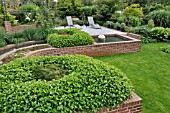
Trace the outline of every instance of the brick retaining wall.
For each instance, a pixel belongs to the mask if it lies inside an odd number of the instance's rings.
[[[15,26],[11,26],[11,22],[9,21],[4,21],[5,31],[8,33],[20,31],[24,30],[26,28],[34,28],[37,26],[33,25],[25,25]]]
[[[141,113],[142,111],[142,100],[139,96],[134,93],[132,93],[132,95],[131,99],[128,100],[123,102],[122,104],[118,105],[118,107],[119,108],[115,109],[111,106],[109,110],[108,110],[105,108],[104,108],[97,112],[92,112],[95,113]],[[81,112],[75,112],[78,113],[83,113]]]
[[[103,56],[115,54],[127,53],[132,52],[136,52],[140,51],[141,47],[141,41],[139,40],[135,40],[137,41],[130,41],[116,42],[105,44],[99,44],[83,46],[68,47],[62,48],[50,48],[34,51],[27,54],[26,56],[44,56],[55,55],[72,54],[81,54],[89,56]]]
[[[137,34],[129,33],[127,33],[127,36],[132,37],[136,39],[141,40],[141,36]]]

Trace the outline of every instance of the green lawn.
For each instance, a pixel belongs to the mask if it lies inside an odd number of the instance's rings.
[[[101,60],[117,67],[127,74],[128,78],[131,80],[135,90],[135,93],[139,95],[143,100],[143,113],[170,113],[170,54],[159,51],[159,48],[166,45],[165,43],[153,43],[151,44],[144,44],[143,43],[141,52],[124,54],[115,55],[98,57],[93,57],[100,60]]]

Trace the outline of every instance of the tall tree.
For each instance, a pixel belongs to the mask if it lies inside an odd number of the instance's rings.
[[[124,7],[124,1],[126,0],[96,0],[95,2],[97,9],[97,15],[99,15],[100,19],[104,20],[108,20],[111,16],[116,10],[122,10]]]
[[[63,18],[66,18],[64,17],[68,15],[73,16],[77,16],[81,15],[82,5],[83,7],[82,2],[82,0],[59,0],[57,4],[57,7],[59,15]]]

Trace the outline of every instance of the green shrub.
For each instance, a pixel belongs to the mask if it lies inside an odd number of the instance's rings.
[[[74,24],[77,24],[81,26],[86,24],[88,22],[86,21],[80,20],[76,20],[75,19]]]
[[[57,11],[60,17],[63,18],[64,18],[69,15],[72,16],[80,16],[82,12],[81,13],[83,5],[81,0],[59,0],[57,4]]]
[[[22,32],[13,32],[15,33],[6,34],[5,39],[8,44],[17,44],[28,41],[28,38],[26,37],[25,36]]]
[[[148,27],[144,26],[139,26],[141,27],[136,27],[134,28],[133,33],[145,36],[146,37],[148,37],[150,35],[150,31]]]
[[[131,16],[130,19],[130,25],[134,27],[142,25],[141,24],[140,18],[133,16]]]
[[[42,40],[46,40],[47,36],[50,34],[55,32],[55,30],[51,29],[47,29],[43,28],[39,29],[35,28],[28,28],[24,29],[22,33],[23,33],[26,38],[30,41],[37,41]]]
[[[0,6],[0,14],[2,14],[3,8],[1,3]]]
[[[4,20],[4,15],[2,14],[0,14],[0,27],[3,26]]]
[[[0,29],[0,47],[2,47],[6,45],[7,44],[4,38],[5,36],[5,31]]]
[[[155,25],[154,26],[154,21],[153,20],[149,20],[148,22],[148,26],[149,28],[153,28]]]
[[[133,33],[141,35],[142,39],[141,37],[142,41],[142,43],[148,43],[157,42],[157,40],[152,38],[150,33],[150,29],[148,27],[144,26],[139,26],[141,27],[135,27],[133,31]]]
[[[7,21],[10,21],[13,26],[17,25],[18,23],[18,21],[14,19],[17,18],[15,16],[8,13],[6,19],[7,17]]]
[[[141,9],[139,4],[131,4],[131,5],[125,8],[124,13],[125,16],[134,16],[140,18],[141,17],[143,13]]]
[[[115,14],[112,14],[110,19],[114,22],[117,22],[117,18],[120,17]]]
[[[96,7],[94,6],[86,6],[82,7],[82,12],[83,12],[85,16],[89,16],[94,15],[96,11]]]
[[[4,46],[8,44],[17,44],[28,41],[35,41],[46,40],[46,39],[48,35],[56,32],[56,30],[52,29],[47,29],[43,28],[39,29],[33,28],[27,28],[22,31],[24,32],[20,32],[8,33],[7,34],[2,30],[0,30],[0,47]]]
[[[168,28],[159,27],[155,27],[153,28],[152,28],[150,32],[151,32],[151,37],[159,40],[160,41],[162,41],[164,39],[170,39],[170,29]]]
[[[53,79],[59,79],[63,77],[65,75],[66,71],[61,69],[59,66],[60,65],[54,64],[42,64],[38,65],[39,66],[35,65],[31,66],[32,74],[33,74],[35,79],[38,80],[38,79],[45,80],[49,81]]]
[[[88,112],[95,111],[99,110],[104,107],[114,106],[115,107],[123,101],[128,99],[132,90],[132,87],[130,82],[120,70],[113,66],[108,65],[102,62],[92,58],[80,55],[63,55],[65,56],[60,56],[36,57],[20,59],[0,66],[0,81],[1,85],[0,90],[0,106],[0,112],[41,112],[68,113],[78,111]],[[43,65],[52,65],[55,64],[63,70],[68,70],[68,74],[59,79],[54,79],[50,81],[43,80],[41,79],[37,80],[34,78],[33,71],[31,67],[32,65],[36,66]]]
[[[74,46],[89,45],[94,43],[94,42],[93,38],[88,34],[84,32],[77,29],[72,29],[74,28],[70,29],[57,30],[56,33],[52,34],[49,35],[47,39],[47,42],[54,47],[66,47]]]
[[[157,26],[166,27],[170,27],[170,23],[169,25],[170,21],[170,12],[166,10],[157,10],[150,12],[147,16],[148,20],[152,19],[154,22],[156,27]]]
[[[24,29],[22,33],[26,36],[24,37],[28,37],[26,38],[30,41],[36,40],[37,39],[33,36],[38,32],[38,29],[32,28],[28,28]]]
[[[126,20],[126,16],[120,16],[119,18],[118,16],[117,22],[122,23],[124,23]]]
[[[115,26],[116,24],[111,21],[106,21],[106,23],[104,23],[104,27],[105,26],[109,28],[115,28]]]
[[[161,51],[166,53],[170,53],[170,46],[168,45],[164,47],[161,47],[160,49]]]

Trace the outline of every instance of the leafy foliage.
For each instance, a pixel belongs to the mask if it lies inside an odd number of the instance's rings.
[[[85,16],[89,16],[94,15],[96,11],[96,7],[94,6],[84,6],[86,7],[82,7],[82,13],[86,14],[85,15]]]
[[[149,20],[148,22],[148,26],[149,28],[153,28],[155,25],[154,26],[154,21],[153,20]]]
[[[170,46],[168,45],[160,48],[161,51],[166,53],[170,53]]]
[[[6,34],[5,39],[8,44],[17,44],[28,41],[28,38],[21,32],[13,32],[15,33]]]
[[[148,20],[149,19],[150,19],[154,20],[155,26],[170,27],[170,23],[169,25],[170,21],[170,12],[166,10],[156,10],[151,12],[147,15]]]
[[[156,27],[152,28],[150,32],[151,32],[151,37],[157,39],[161,41],[164,39],[170,39],[170,29],[168,28],[159,27]]]
[[[17,10],[22,12],[18,15],[16,15],[20,22],[22,23],[26,23],[31,21],[35,21],[36,20],[36,16],[37,12],[39,9],[39,8],[36,4],[30,3],[32,4],[26,4],[22,5],[18,8],[19,9]]]
[[[25,35],[25,38],[26,36],[29,41],[35,40],[34,37],[35,34],[37,33],[38,29],[32,28],[27,28],[23,30],[25,31],[21,32]]]
[[[131,4],[130,6],[126,7],[124,11],[124,15],[129,16],[135,16],[139,18],[141,17],[143,13],[141,9],[139,4]]]
[[[130,19],[130,25],[134,27],[141,25],[141,23],[140,18],[133,16],[131,16]],[[121,16],[119,17],[118,17],[117,21],[120,23],[125,23],[126,21],[126,16]]]
[[[82,1],[80,0],[59,0],[57,4],[57,9],[59,14],[61,18],[64,18],[69,15],[72,16],[80,16],[81,14],[82,6],[83,8]]]
[[[100,61],[85,56],[79,55],[66,55],[64,56],[60,56],[36,57],[21,59],[0,66],[0,81],[1,85],[0,90],[0,99],[1,97],[0,106],[0,112],[69,112],[82,111],[87,112],[95,111],[99,110],[104,107],[115,106],[115,107],[123,101],[128,99],[132,90],[132,87],[130,82],[120,70],[113,66],[110,66]],[[54,64],[58,65],[61,69],[68,70],[68,74],[61,78],[57,80],[53,79],[52,81],[40,80],[36,81],[32,72],[31,65],[39,65],[41,64],[46,65],[50,65]]]
[[[130,25],[132,25],[134,27],[141,25],[141,23],[140,18],[133,16],[131,17],[130,18]]]
[[[142,36],[141,40],[142,38],[142,43],[148,43],[157,42],[157,40],[152,38],[150,33],[150,29],[148,27],[144,26],[139,26],[141,27],[135,27],[133,31],[133,33],[141,35]]]
[[[94,42],[93,38],[88,34],[84,32],[77,29],[74,29],[73,28],[69,29],[57,30],[56,33],[52,34],[49,35],[47,39],[47,42],[54,47],[68,47],[73,46],[88,45],[93,44]]]
[[[6,45],[7,44],[4,38],[5,36],[5,31],[0,29],[0,47],[2,47]]]
[[[124,23],[126,20],[126,16],[120,16],[119,18],[118,16],[117,22],[120,23]]]
[[[144,14],[146,15],[153,11],[158,10],[162,10],[167,8],[163,7],[165,6],[161,4],[154,4],[156,5],[145,6],[143,9]]]
[[[123,6],[122,1],[123,0],[95,0],[96,10],[97,8],[96,15],[97,16],[95,16],[97,20],[107,21],[111,18],[112,14],[115,14],[113,13],[117,10],[121,10]]]
[[[47,36],[50,34],[55,32],[57,30],[51,29],[47,29],[43,28],[39,29],[33,28],[28,28],[24,29],[22,32],[6,33],[3,31],[5,30],[0,30],[0,46],[2,47],[8,44],[17,44],[28,41],[35,41],[46,40]]]
[[[47,64],[43,65],[45,64],[41,64],[39,65],[35,65],[31,66],[32,74],[33,74],[35,79],[38,80],[38,79],[45,80],[49,81],[53,79],[58,79],[64,76],[66,72],[67,71],[62,70],[57,64]]]

